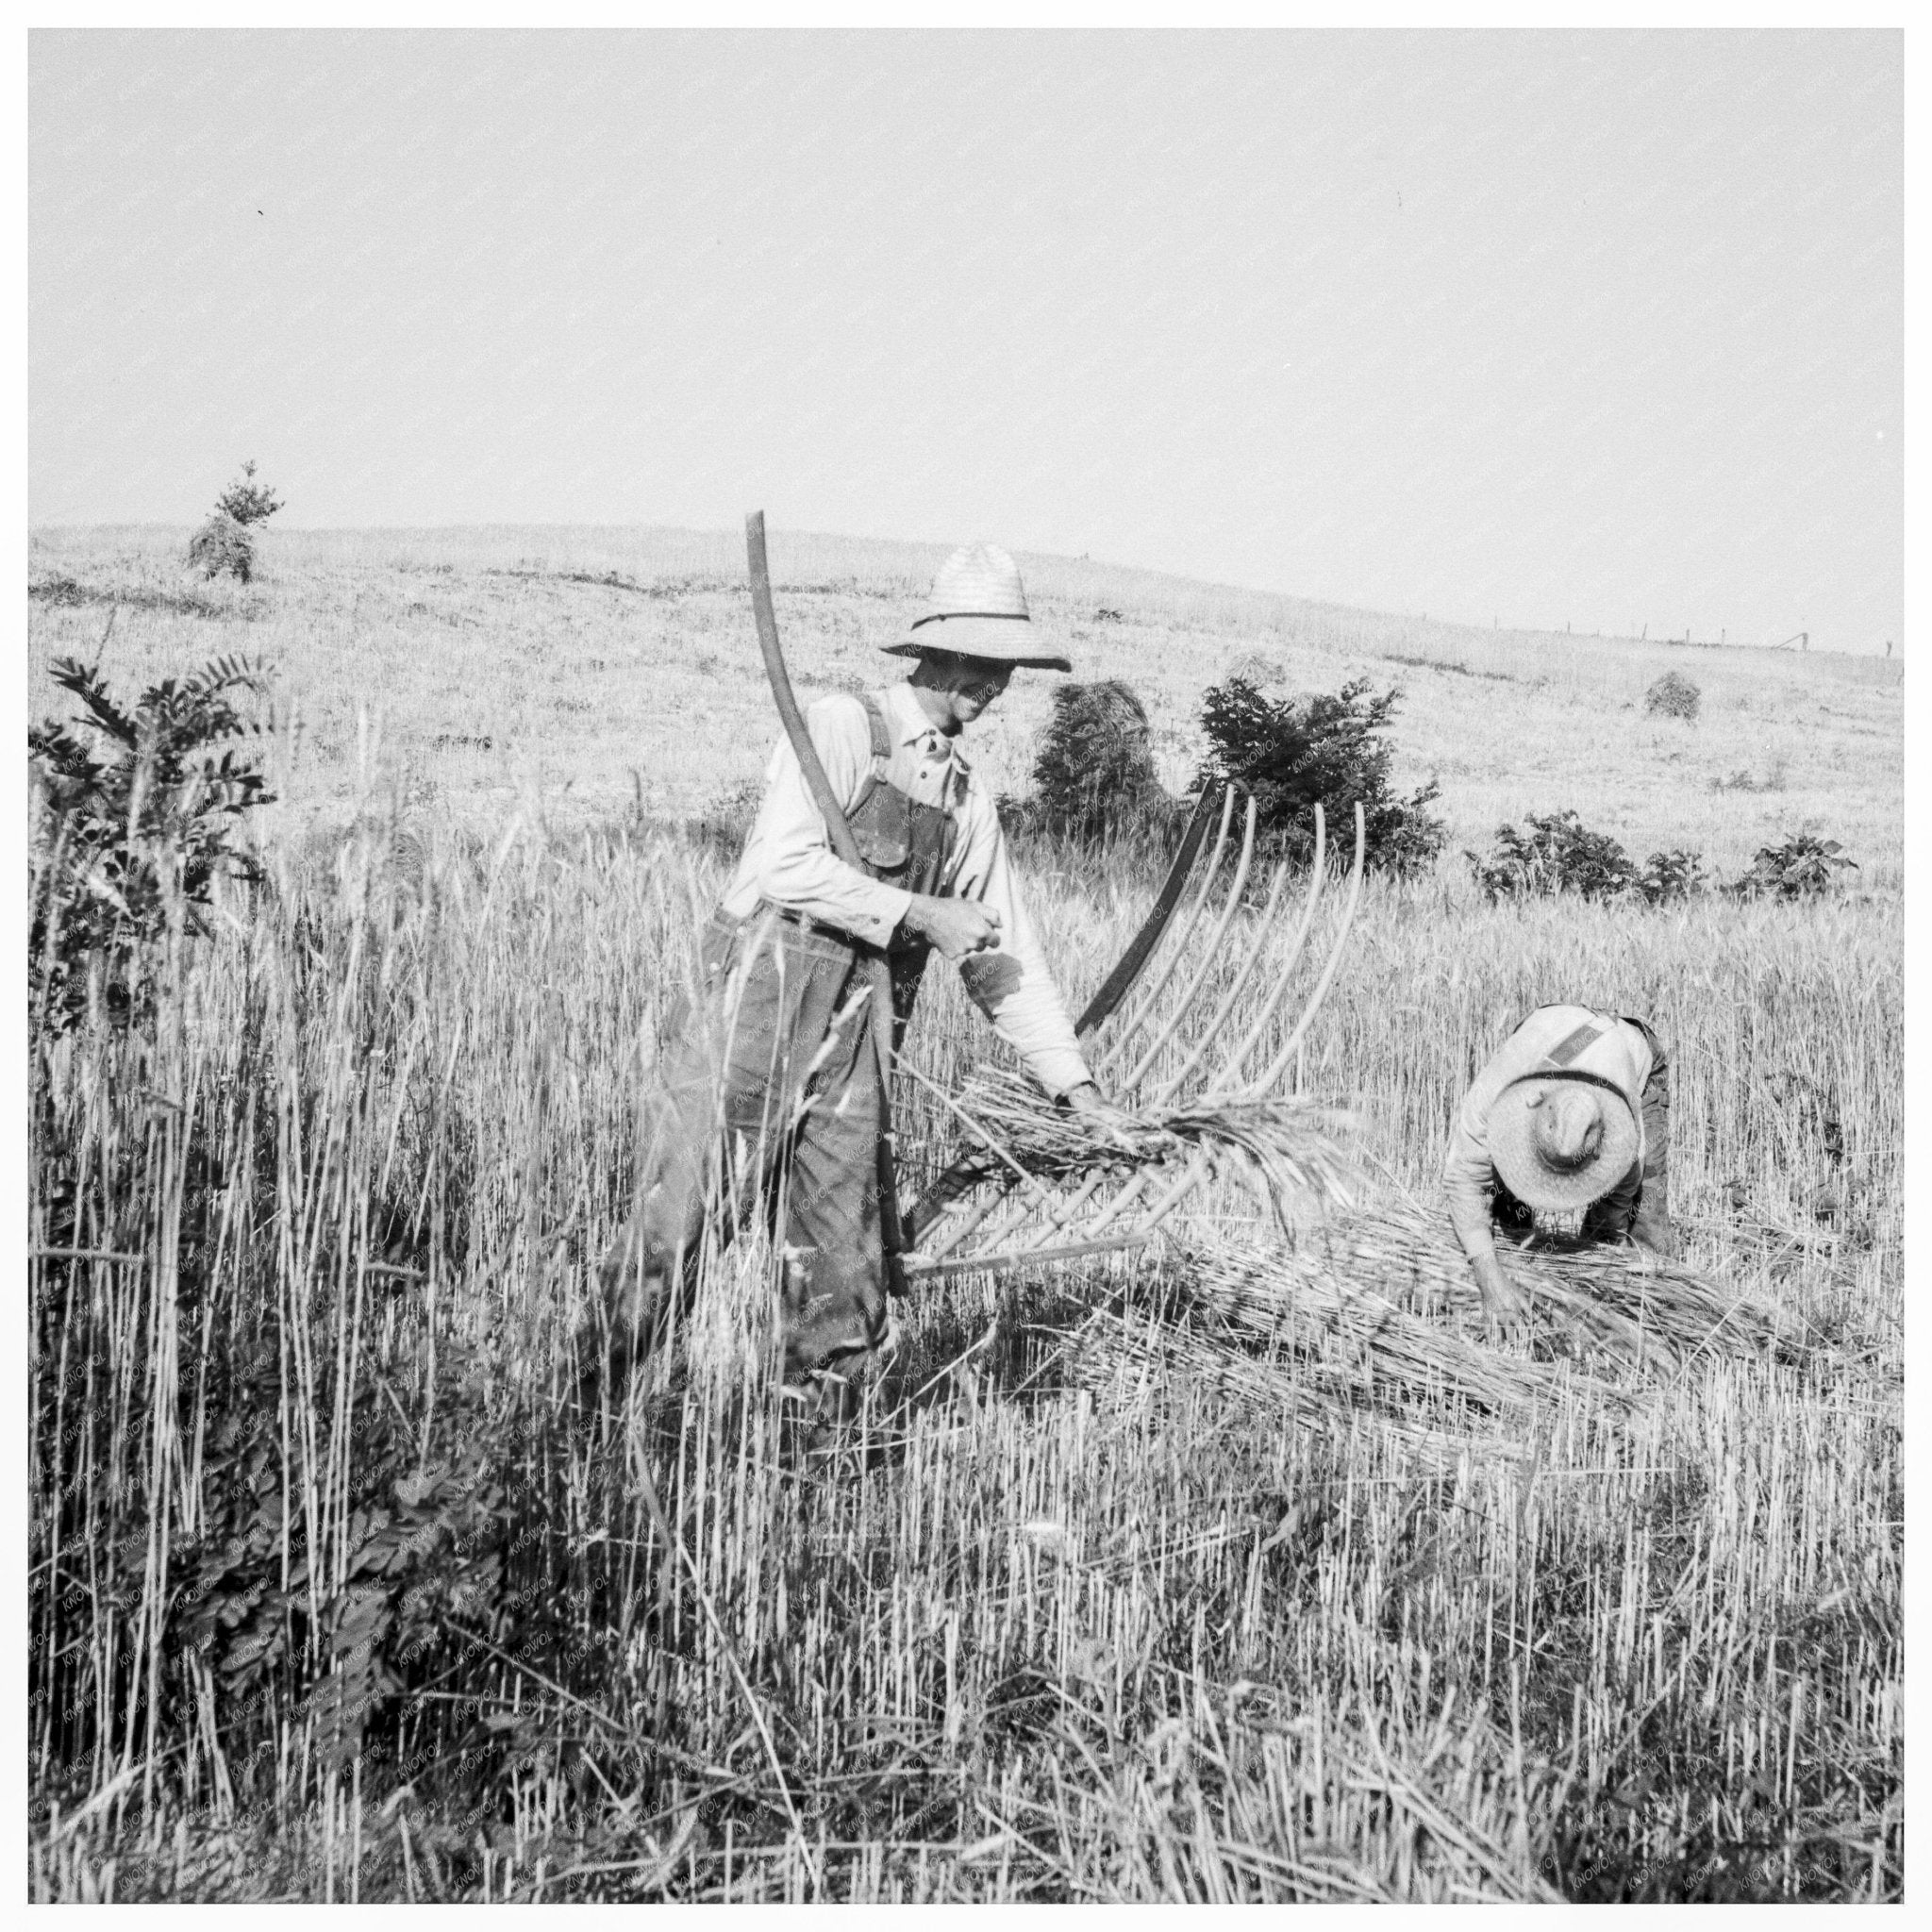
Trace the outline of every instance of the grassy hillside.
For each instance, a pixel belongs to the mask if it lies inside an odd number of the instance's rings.
[[[1026,565],[1041,621],[1148,695],[1177,778],[1201,687],[1245,658],[1282,668],[1283,691],[1399,678],[1406,772],[1439,770],[1457,842],[1519,811],[1570,806],[1633,846],[1696,844],[1727,870],[1772,832],[1814,818],[1862,861],[1855,890],[1803,906],[1708,897],[1664,914],[1557,901],[1486,907],[1452,858],[1437,878],[1373,881],[1299,1074],[1353,1113],[1371,1214],[1431,1201],[1451,1112],[1473,1069],[1529,1005],[1575,994],[1653,1018],[1673,1054],[1672,1199],[1690,1263],[1781,1334],[1616,1345],[1542,1305],[1526,1341],[1486,1339],[1470,1288],[1392,1293],[1386,1325],[1423,1337],[1421,1368],[1391,1377],[1366,1283],[1329,1283],[1371,1314],[1326,1329],[1307,1309],[1265,1346],[1241,1346],[1191,1294],[1198,1250],[1245,1243],[1264,1281],[1284,1250],[1229,1193],[1196,1195],[1153,1259],[935,1280],[901,1307],[904,1344],[869,1411],[820,1467],[802,1466],[774,1390],[769,1244],[708,1249],[685,1345],[648,1365],[624,1415],[587,1416],[574,1400],[595,1263],[627,1208],[638,1108],[724,860],[674,822],[756,774],[773,731],[731,539],[589,532],[277,537],[255,588],[184,584],[178,532],[54,533],[31,544],[32,702],[48,708],[47,658],[99,649],[118,689],[237,650],[272,658],[303,728],[261,845],[269,890],[227,895],[207,936],[155,950],[155,1010],[131,1027],[34,1034],[29,1105],[29,1841],[33,1895],[50,1898],[1262,1900],[1901,1898],[1903,1890],[1903,1010],[1899,684],[1888,665],[1456,631],[1042,558]],[[874,644],[914,611],[933,554],[779,535],[780,624],[807,688],[877,675]],[[1041,848],[1032,894],[1043,942],[1070,999],[1091,991],[1145,909],[1143,877]],[[1325,914],[1303,959],[1248,907],[1152,1078],[1179,1066],[1219,1007],[1237,1034],[1274,983],[1292,992],[1255,1048],[1274,1052],[1335,929]],[[907,1058],[955,1091],[991,1044],[952,972],[934,968]],[[956,1142],[928,1090],[908,1083],[900,1118],[909,1170],[928,1173]],[[1705,688],[1694,726],[1625,710],[1666,666]],[[1032,678],[988,735],[1016,781],[1047,681]]]
[[[297,811],[338,819],[361,784],[489,823],[522,804],[559,826],[610,820],[641,802],[651,816],[680,817],[758,777],[777,725],[761,678],[738,537],[661,531],[544,530],[268,534],[257,585],[206,587],[181,574],[185,530],[38,532],[29,542],[29,585],[77,587],[31,604],[29,697],[37,715],[50,697],[42,671],[51,655],[93,656],[113,612],[104,661],[118,686],[186,670],[220,650],[271,660],[302,731],[284,791]],[[1022,558],[1038,622],[1069,646],[1077,676],[1124,676],[1147,700],[1165,777],[1185,784],[1198,757],[1200,692],[1239,665],[1274,694],[1332,689],[1350,676],[1403,687],[1397,778],[1439,777],[1454,847],[1486,841],[1499,820],[1568,807],[1642,855],[1688,844],[1723,872],[1741,867],[1759,844],[1807,823],[1822,826],[1857,857],[1867,887],[1898,883],[1903,743],[1900,666],[1881,660],[1467,628],[1369,613],[1058,558]],[[857,688],[895,675],[874,647],[904,634],[942,552],[776,531],[771,540],[781,629],[801,689]],[[1053,676],[1028,673],[975,737],[998,783],[1021,790]],[[1703,713],[1693,725],[1645,714],[1643,691],[1673,668],[1703,689]]]

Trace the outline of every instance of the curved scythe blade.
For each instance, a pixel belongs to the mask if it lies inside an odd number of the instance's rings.
[[[1085,1039],[1103,1025],[1135,984],[1162,938],[1187,883],[1219,800],[1216,787],[1204,786],[1179,849],[1153,906],[1139,931],[1074,1024],[1076,1038]]]

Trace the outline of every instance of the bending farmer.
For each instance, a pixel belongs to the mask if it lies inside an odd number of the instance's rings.
[[[737,1216],[760,1197],[784,1203],[782,1316],[787,1378],[848,1375],[883,1339],[887,1313],[877,1174],[884,1112],[869,1008],[869,957],[879,948],[891,958],[897,1030],[903,1031],[929,952],[958,961],[967,991],[1044,1088],[1081,1112],[1111,1116],[1089,1072],[1014,880],[993,801],[960,745],[960,732],[1001,696],[1017,666],[1071,670],[1069,661],[1033,630],[1018,569],[1003,550],[958,549],[937,575],[928,609],[888,652],[918,660],[906,681],[866,694],[822,697],[806,715],[812,741],[865,863],[862,872],[839,859],[789,740],[781,737],[769,763],[761,807],[727,891],[703,940],[704,998],[676,1024],[648,1110],[633,1217],[600,1269],[618,1374],[675,1305],[704,1223],[717,1158]]]
[[[1579,1233],[1588,1240],[1632,1239],[1662,1256],[1674,1253],[1667,1201],[1668,1065],[1662,1043],[1645,1022],[1569,1005],[1541,1007],[1516,1028],[1474,1079],[1458,1110],[1442,1175],[1450,1217],[1492,1318],[1508,1323],[1523,1314],[1524,1301],[1495,1256],[1496,1228],[1520,1241],[1541,1227]]]

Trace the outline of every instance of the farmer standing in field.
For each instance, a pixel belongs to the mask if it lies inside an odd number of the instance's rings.
[[[882,1097],[866,996],[870,949],[889,955],[897,1028],[903,1031],[930,951],[958,962],[967,991],[1043,1088],[1080,1114],[1117,1119],[1093,1081],[1024,906],[992,800],[960,745],[960,731],[989,709],[1020,666],[1070,672],[1070,661],[1033,630],[1019,571],[1007,552],[984,545],[957,550],[937,575],[927,610],[887,652],[918,660],[906,679],[862,696],[826,695],[806,713],[811,740],[865,863],[859,871],[838,858],[791,744],[782,735],[769,761],[761,805],[741,859],[702,942],[703,999],[682,1017],[647,1107],[633,1217],[600,1267],[616,1374],[653,1336],[674,1304],[705,1222],[713,1158],[722,1149],[736,1214],[781,1178],[789,1182],[781,1312],[788,1383],[846,1384],[886,1333],[886,1284],[878,1194]]]
[[[1496,1257],[1496,1228],[1521,1241],[1541,1226],[1578,1224],[1585,1239],[1614,1241],[1627,1237],[1661,1256],[1674,1252],[1668,1213],[1666,1168],[1669,1130],[1668,1063],[1661,1041],[1646,1023],[1569,1004],[1539,1008],[1512,1032],[1472,1083],[1456,1118],[1443,1174],[1449,1214],[1492,1319],[1508,1325],[1521,1318],[1526,1303]]]

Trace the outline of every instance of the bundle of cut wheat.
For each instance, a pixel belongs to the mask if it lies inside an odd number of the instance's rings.
[[[1323,1426],[1354,1415],[1394,1426],[1413,1445],[1459,1453],[1482,1435],[1518,1436],[1532,1406],[1560,1390],[1591,1389],[1611,1407],[1624,1399],[1572,1365],[1506,1354],[1404,1309],[1384,1295],[1325,1270],[1311,1251],[1221,1245],[1188,1250],[1159,1277],[1132,1279],[1117,1302],[1096,1309],[1082,1336],[1079,1370],[1089,1384],[1178,1368],[1282,1422]]]
[[[1330,1422],[1341,1413],[1371,1414],[1421,1441],[1471,1442],[1477,1435],[1520,1436],[1530,1410],[1560,1392],[1588,1394],[1600,1413],[1624,1410],[1637,1397],[1629,1369],[1674,1368],[1701,1352],[1764,1354],[1784,1337],[1777,1309],[1691,1271],[1621,1248],[1541,1245],[1511,1251],[1507,1263],[1529,1293],[1525,1328],[1507,1346],[1487,1333],[1473,1274],[1446,1223],[1408,1201],[1358,1212],[1352,1172],[1340,1145],[1347,1117],[1308,1099],[1214,1102],[1129,1115],[1104,1133],[1012,1075],[983,1074],[953,1107],[983,1151],[987,1175],[1016,1198],[1017,1215],[991,1238],[1000,1261],[1026,1251],[1012,1230],[1039,1214],[1061,1236],[1120,1225],[1119,1204],[1158,1181],[1141,1230],[1160,1226],[1173,1246],[1172,1265],[1111,1281],[1118,1298],[1095,1309],[1083,1334],[1081,1374],[1098,1380],[1180,1365],[1280,1414]],[[1244,1246],[1183,1229],[1170,1212],[1191,1178],[1235,1180],[1272,1213],[1281,1239]],[[1094,1191],[1105,1182],[1115,1191],[1104,1205]]]
[[[1504,1349],[1481,1334],[1481,1308],[1466,1261],[1449,1233],[1411,1204],[1308,1229],[1282,1247],[1193,1246],[1160,1276],[1132,1284],[1123,1303],[1097,1312],[1087,1332],[1090,1376],[1164,1364],[1211,1375],[1226,1391],[1307,1422],[1348,1410],[1376,1414],[1424,1443],[1464,1441],[1498,1425],[1518,1425],[1533,1407],[1557,1394],[1587,1394],[1606,1413],[1627,1408],[1637,1394],[1624,1368],[1675,1367],[1697,1354],[1788,1352],[1790,1337],[1776,1309],[1689,1270],[1620,1249],[1522,1249],[1507,1263],[1529,1292],[1530,1315],[1522,1345]]]
[[[1107,1130],[1048,1099],[1036,1086],[1013,1074],[994,1071],[976,1077],[960,1097],[956,1109],[985,1151],[991,1174],[1058,1191],[1094,1180],[1151,1177],[1170,1168],[1176,1178],[1191,1170],[1195,1182],[1235,1181],[1266,1208],[1285,1233],[1305,1228],[1333,1208],[1350,1208],[1356,1200],[1354,1173],[1341,1144],[1349,1124],[1345,1113],[1305,1098],[1218,1102],[1209,1096],[1180,1107],[1126,1114]]]
[[[1507,1251],[1504,1263],[1528,1292],[1531,1346],[1540,1352],[1577,1353],[1603,1346],[1640,1358],[1680,1362],[1699,1354],[1789,1354],[1798,1340],[1791,1323],[1774,1304],[1630,1246],[1540,1243]],[[1374,1283],[1391,1298],[1419,1310],[1474,1322],[1479,1314],[1474,1281],[1461,1252],[1444,1223],[1408,1202],[1329,1231],[1335,1262],[1358,1282]]]

